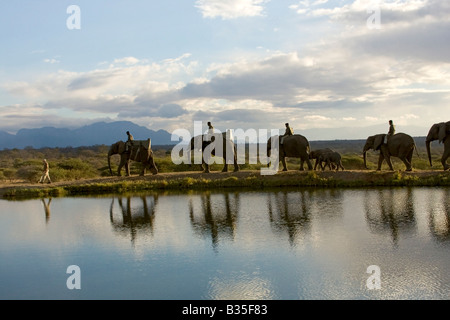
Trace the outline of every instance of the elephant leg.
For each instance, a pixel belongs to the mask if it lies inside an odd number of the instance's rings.
[[[411,163],[408,161],[407,157],[403,157],[401,158],[400,158],[404,164],[406,168],[406,171],[412,171]]]
[[[283,171],[288,171],[287,167],[286,160],[285,156],[281,156],[281,160],[283,165]]]
[[[237,154],[235,151],[234,158],[234,172],[238,172],[240,170],[239,166],[237,162]]]
[[[302,171],[304,171],[304,161],[302,158],[300,161],[300,166],[299,170]]]
[[[309,158],[309,154],[306,158],[306,160],[305,160],[307,164],[308,168],[308,170],[313,170],[313,167],[311,162]]]
[[[385,156],[386,162],[387,162],[389,167],[391,171],[394,171],[393,166],[391,161],[390,156]]]
[[[314,167],[314,170],[317,170],[318,163],[318,159],[316,159]]]
[[[224,165],[222,172],[228,172],[228,165],[225,159],[224,160],[225,164]]]
[[[447,163],[447,160],[450,156],[450,137],[447,137],[444,142],[444,151],[443,155],[441,159],[441,162],[444,168],[444,170],[449,170],[450,168],[450,167]]]
[[[117,175],[120,176],[121,176],[121,173],[122,169],[125,165],[125,163],[120,162],[117,170]],[[125,168],[127,172],[127,168],[125,166]]]
[[[210,170],[208,162],[207,164],[203,159],[202,164],[203,173],[210,173]]]
[[[382,164],[384,160],[384,156],[382,152],[381,151],[379,156],[378,163],[377,171],[380,171],[381,169]]]
[[[129,176],[127,177],[131,176],[130,169],[130,162],[128,159],[125,164],[126,174],[126,176]]]

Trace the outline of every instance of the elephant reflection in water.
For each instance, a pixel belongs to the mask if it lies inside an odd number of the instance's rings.
[[[211,194],[210,192],[206,192],[199,197],[201,202],[200,206],[200,210],[197,209],[193,199],[190,199],[189,206],[190,221],[195,233],[203,237],[211,236],[212,244],[213,248],[216,249],[221,238],[227,237],[234,239],[239,206],[239,193],[225,193]]]
[[[311,227],[311,221],[310,216],[312,203],[313,199],[311,190],[303,190],[298,192],[292,192],[284,191],[268,194],[268,207],[270,224],[277,232],[287,232],[290,244],[294,246],[297,235],[306,231],[310,231]]]
[[[143,231],[153,233],[154,226],[155,210],[158,199],[157,195],[149,197],[147,196],[140,196],[141,204],[133,207],[132,200],[136,200],[139,198],[127,196],[125,200],[121,197],[116,198],[119,206],[120,218],[117,218],[118,214],[114,211],[115,198],[112,199],[110,210],[110,221],[114,231],[119,234],[127,236],[130,235],[131,241],[133,244],[137,237],[138,231],[142,230]],[[150,205],[149,203],[148,198],[150,198]]]
[[[400,233],[411,233],[416,231],[417,227],[414,207],[413,192],[411,188],[405,189],[385,189],[376,191],[372,190],[367,191],[364,202],[366,220],[371,231],[375,233],[382,233],[390,232],[394,244],[397,244]]]
[[[450,189],[446,189],[442,190],[442,197],[441,201],[437,200],[434,193],[429,198],[429,216],[428,218],[429,222],[429,226],[431,233],[438,241],[444,242],[450,240]]]
[[[50,204],[52,200],[50,197],[46,203],[45,199],[41,199],[42,204],[43,203],[45,215],[45,219],[46,223],[48,223],[50,219],[51,214],[50,209]]]

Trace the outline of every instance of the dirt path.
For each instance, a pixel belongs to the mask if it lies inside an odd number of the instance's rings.
[[[261,177],[260,171],[256,170],[244,171],[223,173],[219,172],[203,173],[199,171],[161,173],[154,175],[123,177],[102,177],[91,179],[84,179],[72,181],[67,181],[57,182],[50,184],[44,184],[24,182],[0,183],[0,197],[2,197],[6,191],[13,189],[33,189],[53,187],[63,187],[77,185],[85,185],[99,183],[114,183],[124,181],[147,181],[181,179],[188,177],[196,179],[202,178],[211,180],[220,179],[224,179],[231,176],[239,178],[245,178],[254,176]],[[315,173],[322,178],[331,178],[342,181],[368,181],[374,178],[374,175],[379,178],[392,176],[394,172],[388,171],[383,171],[379,172],[364,170],[349,170],[336,172],[328,171],[320,172],[316,171]],[[429,170],[418,170],[410,172],[401,171],[402,176],[412,176],[420,178],[426,178],[439,175],[444,175],[450,178],[450,171],[445,172],[441,170],[437,170],[433,171]],[[310,171],[302,171],[291,170],[287,172],[280,172],[275,175],[264,176],[264,179],[300,179]]]

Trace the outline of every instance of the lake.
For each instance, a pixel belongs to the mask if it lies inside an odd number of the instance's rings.
[[[124,196],[39,199],[20,201],[0,200],[0,299],[160,299],[165,300],[292,299],[449,299],[450,293],[450,188],[375,188],[371,189],[281,189],[268,191],[153,193]]]

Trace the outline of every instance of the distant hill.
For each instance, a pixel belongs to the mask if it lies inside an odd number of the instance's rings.
[[[109,122],[99,122],[81,127],[76,129],[67,129],[63,128],[47,127],[31,129],[21,129],[14,135],[0,130],[0,150],[6,148],[10,149],[15,148],[21,149],[27,147],[39,148],[48,147],[52,148],[57,147],[74,147],[98,145],[108,145],[120,140],[127,140],[126,131],[130,131],[136,140],[143,140],[148,138],[152,138],[152,145],[172,145],[178,142],[171,142],[171,134],[163,130],[154,131],[128,121]]]
[[[135,139],[141,140],[151,138],[153,146],[172,146],[179,143],[176,141],[171,141],[171,133],[164,130],[155,131],[128,121],[118,121],[116,122],[99,122],[74,129],[47,127],[31,129],[21,129],[14,135],[0,130],[0,150],[7,149],[32,147],[36,149],[48,147],[52,148],[77,147],[100,145],[109,145],[120,140],[127,140],[126,131],[130,131]],[[312,149],[317,149],[323,147],[327,147],[335,149],[340,152],[358,151],[361,150],[365,142],[365,136],[363,140],[355,134],[348,133],[348,136],[354,136],[354,139],[344,139],[337,137],[332,129],[320,129],[320,135],[318,134],[319,130],[299,130],[295,133],[303,134],[309,139]],[[418,130],[414,130],[410,134],[414,137],[419,148],[423,147],[425,143],[425,137],[414,136],[414,133],[422,133]],[[383,132],[382,128],[374,127],[368,127],[368,131],[378,133]],[[334,141],[325,137],[335,137]],[[440,147],[436,142],[433,148]]]

